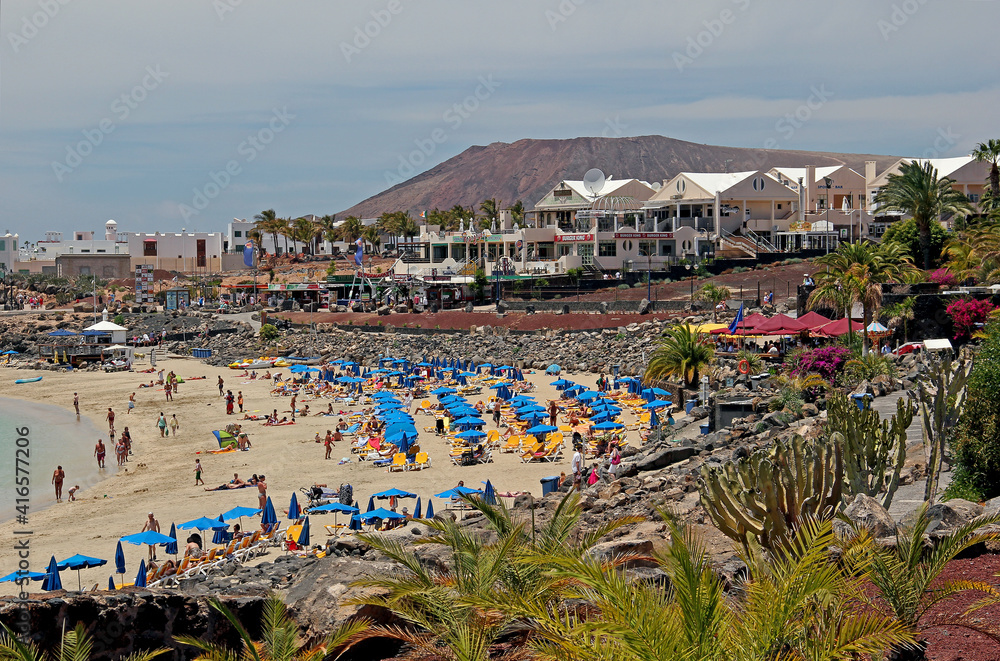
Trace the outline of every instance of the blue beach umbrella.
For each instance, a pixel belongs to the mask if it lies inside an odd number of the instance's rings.
[[[374,510],[375,508],[374,500],[374,496],[371,496],[368,505],[366,509],[366,512],[370,512]]]
[[[592,391],[585,391],[576,395],[576,399],[580,401],[588,401],[602,397],[601,393],[596,392]]]
[[[434,515],[433,502],[429,500],[427,506],[426,510],[424,514],[424,518],[429,519],[433,519]]]
[[[654,409],[672,405],[672,402],[664,400],[655,399],[642,406],[642,408],[649,409]]]
[[[610,420],[614,420],[617,414],[610,412],[601,412],[589,418],[592,423],[606,422]]]
[[[655,409],[650,411],[649,424],[651,428],[654,427],[659,426],[660,422],[655,410]]]
[[[450,499],[462,496],[474,494],[481,494],[483,490],[478,490],[463,486],[457,486],[453,488],[435,495],[435,497],[446,499]]]
[[[353,531],[358,531],[362,530],[362,527],[360,518],[361,514],[356,514],[352,516],[350,524],[349,529]]]
[[[357,507],[346,505],[336,502],[325,505],[316,507],[309,510],[310,513],[323,512],[334,512],[335,526],[337,522],[337,513],[347,513],[355,516],[359,511]]]
[[[557,427],[545,424],[540,424],[535,426],[528,429],[526,433],[534,435],[546,433],[559,430]]]
[[[306,516],[303,523],[297,540],[296,540],[299,545],[304,547],[309,545],[310,541],[310,530],[309,517]]]
[[[242,506],[238,506],[222,514],[222,521],[228,521],[236,519],[240,519],[244,516],[251,517],[261,513],[260,509]]]
[[[124,542],[139,546],[144,545],[154,545],[167,544],[174,539],[161,533],[150,531],[124,536],[119,539]],[[217,520],[213,524],[218,525]],[[213,521],[211,518],[207,521]]]
[[[383,508],[379,508],[372,511],[360,515],[360,519],[364,522],[368,522],[377,519],[385,520],[386,519],[402,519],[406,516]]]
[[[163,546],[165,546],[164,550],[166,554],[174,555],[178,555],[178,550],[176,538],[177,537],[176,530],[176,526],[172,523],[169,535],[174,540],[171,542],[169,542]]]
[[[23,579],[34,581],[44,580],[47,575],[45,572],[15,571],[1,578],[0,579],[0,583],[12,582],[16,582]]]
[[[470,429],[456,434],[456,438],[469,439],[473,439],[484,438],[487,434],[479,430],[474,429]]]
[[[116,569],[115,573],[124,575],[126,571],[126,563],[121,541],[118,541],[115,557]]]
[[[599,430],[616,430],[625,428],[622,424],[610,421],[604,421],[606,422],[601,422],[592,426],[592,429]]]
[[[230,538],[225,528],[216,528],[212,540],[213,544],[226,544]],[[220,523],[224,523],[221,513],[217,521]],[[229,524],[226,524],[227,529]]]
[[[467,426],[474,427],[483,426],[486,424],[484,420],[475,417],[469,416],[465,416],[454,421],[453,425],[460,426]]]
[[[487,480],[485,486],[483,499],[486,504],[491,505],[496,505],[496,499],[495,490],[490,480]]]
[[[177,527],[182,530],[195,529],[200,531],[215,530],[225,530],[230,526],[219,519],[214,519],[207,517],[201,517],[181,524]]]
[[[113,575],[109,575],[109,582],[108,589],[111,590],[116,590],[116,586],[114,580]]]
[[[80,573],[82,569],[101,566],[107,564],[107,560],[77,554],[56,564],[59,570],[70,569],[75,570],[78,575],[78,589],[82,591],[82,581]]]
[[[294,492],[292,494],[288,511],[288,516],[290,520],[296,520],[300,518],[300,514],[299,507],[297,501],[297,496]]]
[[[261,521],[262,525],[273,525],[277,523],[276,513],[270,496],[268,496],[261,517]]]
[[[144,560],[141,560],[134,584],[137,587],[147,587],[147,570],[146,565]]]
[[[413,516],[416,520],[422,518],[422,506],[421,499],[418,495],[414,511]]]
[[[42,585],[42,590],[47,591],[54,591],[63,589],[59,573],[59,569],[54,556],[52,556],[48,565]]]
[[[394,497],[397,498],[417,498],[416,494],[395,488],[394,488],[374,494],[373,497],[380,499],[386,499]]]

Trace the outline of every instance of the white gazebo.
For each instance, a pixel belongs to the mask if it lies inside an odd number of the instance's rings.
[[[125,344],[127,341],[127,329],[112,322],[108,321],[108,311],[105,309],[102,314],[102,321],[84,329],[84,335],[109,335],[111,340],[111,344]]]

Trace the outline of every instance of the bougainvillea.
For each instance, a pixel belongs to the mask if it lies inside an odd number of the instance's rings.
[[[786,364],[789,368],[789,374],[793,376],[815,373],[832,382],[834,377],[851,357],[852,353],[847,347],[832,345],[804,351],[789,356]]]
[[[966,299],[959,299],[948,305],[946,311],[952,320],[955,332],[954,339],[961,341],[968,339],[978,326],[985,323],[991,313],[995,308],[988,300]]]
[[[951,272],[944,268],[939,268],[931,273],[928,278],[929,281],[937,284],[943,287],[950,288],[956,286],[958,282],[954,275]]]

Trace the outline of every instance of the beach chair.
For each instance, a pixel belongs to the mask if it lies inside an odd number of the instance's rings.
[[[535,457],[536,453],[541,452],[544,448],[544,444],[540,442],[536,442],[529,446],[521,455],[521,462],[526,463],[531,462]]]
[[[346,528],[346,524],[333,524],[331,525],[324,525],[328,536],[339,536],[342,531]]]
[[[494,429],[487,432],[486,441],[487,445],[492,445],[499,442],[500,438],[500,434],[499,430]]]
[[[303,525],[297,524],[295,525],[290,525],[285,532],[283,542],[283,550],[294,550],[298,548],[297,544],[297,540]]]
[[[389,471],[391,472],[407,470],[406,457],[405,453],[397,453],[393,455],[392,460],[389,466]]]
[[[500,447],[500,451],[503,452],[510,453],[515,452],[520,449],[521,445],[522,436],[516,435],[509,437],[508,442]]]
[[[427,452],[417,452],[414,463],[410,465],[410,470],[421,470],[425,468],[429,468],[432,464]]]

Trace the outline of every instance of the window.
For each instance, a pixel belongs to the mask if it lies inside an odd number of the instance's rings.
[[[630,240],[624,240],[622,243],[623,252],[628,253],[632,251],[633,246],[633,242]]]
[[[104,249],[97,249],[96,252],[99,253],[105,253],[108,252]]]
[[[969,201],[974,204],[978,204],[980,200],[980,194],[976,193],[971,193],[967,195]],[[2,246],[0,246],[0,250],[2,250]]]
[[[143,242],[143,256],[157,256],[157,242],[154,240],[148,240]]]
[[[678,180],[676,183],[676,189],[678,193],[683,194],[686,189],[686,181],[682,180]]]
[[[639,241],[639,256],[652,256],[656,254],[656,241]]]
[[[0,251],[6,251],[5,240],[0,240]]]
[[[617,243],[614,241],[601,241],[598,246],[599,252],[599,256],[604,257],[613,257],[617,256]]]
[[[752,184],[753,190],[759,192],[764,190],[765,186],[765,180],[763,176],[757,177],[753,179]]]
[[[781,210],[782,208],[782,204],[780,203],[779,202],[776,206],[777,210]]]
[[[115,267],[112,265],[103,266],[102,273],[103,277],[108,278],[115,278],[117,275]]]
[[[554,197],[569,197],[572,195],[572,191],[568,189],[563,190],[554,190]]]
[[[242,231],[238,230],[234,230],[234,238],[237,238],[242,237]]]
[[[89,266],[80,266],[79,269],[79,275],[84,276],[89,275],[91,274],[91,270]]]

